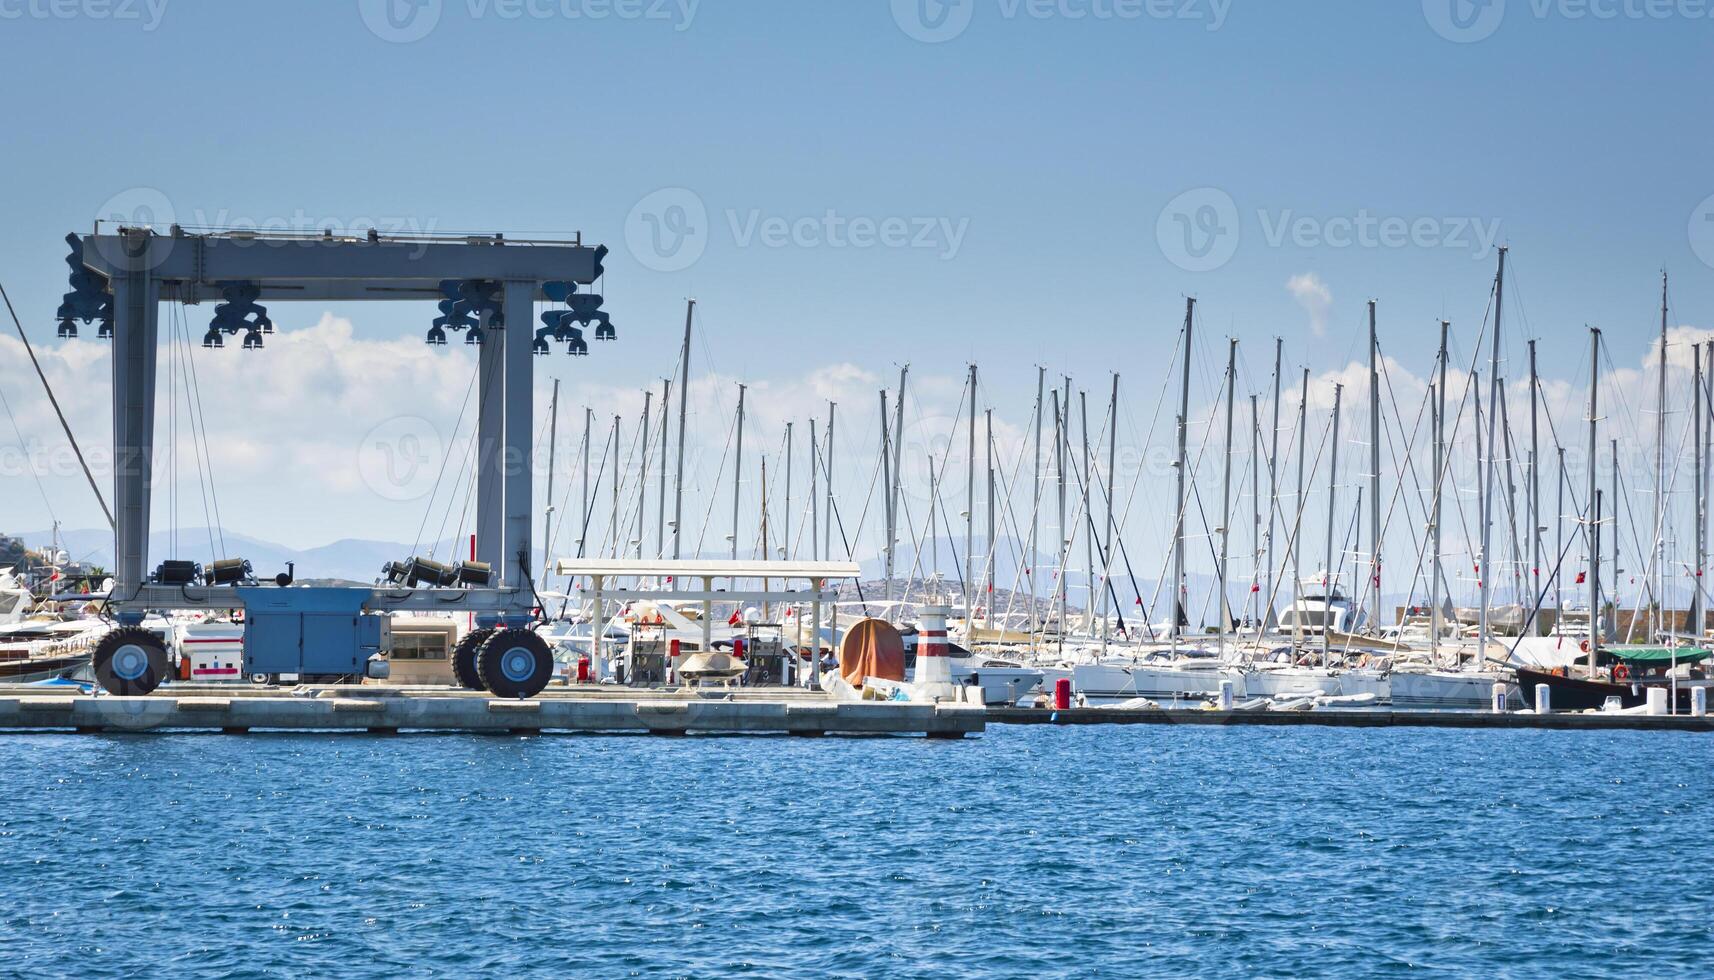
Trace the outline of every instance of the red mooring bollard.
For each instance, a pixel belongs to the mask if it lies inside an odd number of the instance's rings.
[[[1056,710],[1065,710],[1070,708],[1072,703],[1072,681],[1068,678],[1061,678],[1056,680],[1054,688],[1054,702]]]

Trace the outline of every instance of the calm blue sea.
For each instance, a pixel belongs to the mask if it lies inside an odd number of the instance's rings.
[[[1449,975],[1707,974],[1714,951],[1714,868],[1706,846],[1714,823],[1714,740],[1689,734],[1286,729],[996,727],[975,740],[452,736],[0,736],[0,976],[385,975],[797,976],[1376,975],[1430,970]]]

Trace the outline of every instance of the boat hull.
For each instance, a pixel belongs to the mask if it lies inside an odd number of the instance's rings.
[[[1089,664],[1072,667],[1073,689],[1091,704],[1118,702],[1138,698],[1158,700],[1201,699],[1218,696],[1222,681],[1234,681],[1234,696],[1241,699],[1247,697],[1245,681],[1241,672],[1227,668],[1186,668],[1140,664]]]
[[[1662,686],[1658,681],[1651,684],[1622,684],[1554,674],[1520,667],[1517,671],[1518,684],[1523,701],[1533,710],[1536,706],[1536,685],[1546,685],[1549,691],[1551,711],[1577,711],[1603,708],[1609,698],[1618,698],[1621,708],[1629,709],[1646,705],[1648,689]],[[1679,683],[1676,712],[1689,713],[1691,706],[1692,689],[1703,684]]]
[[[1485,710],[1491,707],[1494,683],[1505,681],[1503,675],[1492,673],[1438,671],[1420,672],[1394,672],[1388,677],[1389,703],[1396,708],[1468,710]],[[1517,699],[1516,685],[1508,685],[1507,696],[1508,704]]]
[[[1292,699],[1315,695],[1334,696],[1363,692],[1345,690],[1339,672],[1330,668],[1285,666],[1285,667],[1252,669],[1244,671],[1243,696],[1279,699]]]

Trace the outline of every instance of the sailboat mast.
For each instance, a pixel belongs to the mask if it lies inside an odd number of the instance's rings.
[[[1475,423],[1473,427],[1477,465],[1480,471],[1484,457],[1485,435],[1482,428],[1484,417],[1480,370],[1472,374],[1471,386]],[[1480,526],[1477,550],[1473,564],[1478,581],[1479,596],[1479,623],[1478,638],[1485,636],[1486,593],[1484,584],[1487,580],[1485,541],[1481,537]],[[1476,489],[1479,526],[1488,515],[1487,502],[1490,498],[1489,487],[1482,479],[1478,479]]]
[[[738,386],[738,397],[735,427],[735,456],[732,498],[732,538],[730,552],[731,559],[735,561],[738,557],[740,534],[739,522],[741,498],[741,476],[743,465],[743,449],[746,385],[741,383]]]
[[[1382,567],[1381,550],[1381,405],[1379,390],[1379,352],[1377,326],[1377,301],[1371,298],[1368,303],[1369,351],[1370,476],[1370,527],[1371,555],[1369,584],[1373,591],[1371,597],[1375,614],[1372,618],[1372,624],[1379,625],[1382,616],[1380,596]]]
[[[965,627],[967,635],[973,623],[972,617],[974,597],[973,590],[974,565],[975,473],[976,443],[977,388],[978,366],[972,362],[969,366],[968,385],[968,435],[965,523],[965,567],[963,579]]]
[[[1326,531],[1326,567],[1323,585],[1323,611],[1321,624],[1322,644],[1322,667],[1328,666],[1330,659],[1330,633],[1332,629],[1332,598],[1336,588],[1335,529],[1337,518],[1337,495],[1339,430],[1343,385],[1336,384],[1330,436],[1330,449],[1328,517]]]
[[[1065,630],[1066,611],[1064,598],[1066,578],[1065,572],[1069,553],[1069,540],[1066,536],[1066,443],[1062,433],[1065,423],[1065,412],[1059,389],[1052,390],[1053,406],[1058,515],[1059,542],[1056,547],[1056,565],[1055,586],[1053,598],[1057,619],[1056,633],[1062,649]]]
[[[1431,497],[1431,520],[1432,554],[1430,568],[1431,607],[1430,612],[1430,646],[1431,660],[1438,661],[1437,654],[1438,641],[1444,627],[1442,594],[1443,574],[1442,498],[1444,490],[1448,448],[1446,444],[1446,415],[1449,321],[1443,319],[1440,323],[1440,342],[1438,354],[1438,382],[1431,397],[1434,404],[1434,480]]]
[[[1251,411],[1251,442],[1250,453],[1252,510],[1251,533],[1251,557],[1252,577],[1246,609],[1246,616],[1257,622],[1262,622],[1259,618],[1259,599],[1260,575],[1255,566],[1261,559],[1263,552],[1261,521],[1261,491],[1260,424],[1258,395],[1252,392],[1249,396]]]
[[[683,342],[681,350],[681,370],[677,435],[677,458],[675,470],[674,516],[673,523],[673,559],[678,560],[682,555],[684,469],[688,384],[690,365],[693,316],[696,303],[695,299],[688,299]],[[675,586],[679,583],[675,577]]]
[[[903,472],[902,466],[903,422],[909,364],[901,365],[897,403],[894,407],[894,420],[892,444],[893,464],[891,495],[891,509],[894,516],[893,525],[887,544],[889,590],[895,567],[895,557],[898,534],[898,519],[901,513],[900,500]]]
[[[824,560],[832,561],[834,552],[833,544],[836,520],[833,473],[835,421],[836,404],[830,401],[826,433],[826,452],[824,456],[826,505]]]
[[[585,557],[591,514],[591,498],[590,471],[593,410],[586,406],[581,472],[582,508],[580,514],[580,535],[578,541],[578,557]]]
[[[810,477],[808,492],[810,507],[810,526],[809,531],[810,561],[818,560],[819,532],[819,494],[818,487],[819,477],[817,429],[816,419],[812,417],[809,421]]]
[[[1651,610],[1650,622],[1653,631],[1648,639],[1651,643],[1662,629],[1664,614],[1664,598],[1661,593],[1661,572],[1665,557],[1665,534],[1666,452],[1668,281],[1667,273],[1663,271],[1661,279],[1660,335],[1657,402],[1654,515],[1654,529],[1647,578]],[[1616,512],[1617,499],[1615,495],[1614,504]]]
[[[1590,634],[1587,666],[1590,676],[1594,675],[1596,655],[1601,639],[1599,574],[1600,570],[1599,539],[1599,521],[1594,502],[1597,494],[1598,410],[1599,361],[1601,331],[1597,328],[1591,328],[1591,375],[1588,404],[1587,500],[1591,509],[1590,518],[1586,521],[1588,549],[1588,595]]]
[[[1035,573],[1039,543],[1039,530],[1042,487],[1042,439],[1044,402],[1045,368],[1038,365],[1038,382],[1034,410],[1032,470],[1032,502],[1029,544],[1025,557],[1026,575],[1029,581],[1031,641],[1033,651],[1039,631],[1039,622],[1037,616],[1037,586]]]
[[[1083,520],[1078,523],[1085,530],[1086,574],[1086,597],[1084,613],[1084,631],[1086,635],[1093,632],[1096,594],[1095,573],[1095,539],[1092,509],[1093,498],[1091,445],[1088,427],[1087,393],[1080,389],[1078,393],[1079,397],[1083,468],[1081,484]]]
[[[1291,536],[1292,589],[1294,646],[1302,643],[1301,576],[1302,531],[1303,519],[1306,510],[1305,483],[1305,466],[1307,451],[1307,408],[1310,372],[1308,368],[1303,368],[1296,440],[1298,444],[1294,527]]]
[[[1557,448],[1558,476],[1556,492],[1556,538],[1555,553],[1564,556],[1564,498],[1567,480],[1565,464],[1565,448],[1561,446]],[[1559,620],[1563,613],[1564,606],[1563,591],[1563,575],[1556,573],[1554,577],[1556,618],[1555,625],[1555,632],[1560,634]]]
[[[609,525],[609,533],[612,539],[613,557],[618,558],[622,553],[622,542],[619,524],[619,513],[621,470],[620,448],[621,432],[621,417],[616,414],[613,421],[613,436],[612,445],[613,475],[611,493],[611,511]]]
[[[1537,363],[1537,341],[1533,339],[1528,342],[1530,401],[1530,445],[1528,463],[1529,501],[1529,528],[1531,555],[1530,598],[1531,607],[1528,613],[1532,635],[1540,635],[1541,553],[1541,537],[1544,527],[1540,506],[1539,456],[1539,377]]]
[[[882,489],[884,506],[885,564],[884,600],[888,603],[889,610],[893,596],[894,544],[896,537],[896,516],[892,491],[892,475],[891,442],[893,435],[890,431],[887,390],[883,388],[879,392],[881,445]]]
[[[657,508],[657,558],[665,558],[665,552],[667,482],[669,470],[668,459],[668,435],[671,385],[671,379],[663,379],[662,383],[663,387],[661,405],[660,469]]]
[[[1501,378],[1498,385],[1499,393],[1498,411],[1501,437],[1504,448],[1504,470],[1506,498],[1506,514],[1509,532],[1506,538],[1509,542],[1514,594],[1518,591],[1518,567],[1521,561],[1518,551],[1515,522],[1516,508],[1516,496],[1515,473],[1512,463],[1515,458],[1515,450],[1509,418],[1509,398],[1506,390],[1505,379]]]
[[[1063,388],[1060,398],[1061,424],[1059,433],[1062,467],[1061,474],[1060,499],[1062,542],[1059,584],[1059,618],[1062,634],[1068,618],[1069,568],[1072,547],[1076,537],[1075,525],[1067,526],[1067,499],[1069,491],[1069,476],[1065,468],[1074,462],[1071,444],[1070,417],[1071,399],[1071,380],[1068,375],[1062,377]]]
[[[1714,457],[1714,397],[1710,397],[1707,387],[1714,374],[1714,343],[1704,343],[1706,362],[1703,373],[1704,401],[1703,451],[1702,455],[1703,479],[1703,491],[1702,510],[1695,532],[1704,560],[1698,569],[1695,583],[1699,596],[1703,595],[1708,547],[1707,531],[1709,516],[1708,495],[1711,491],[1708,467]],[[1700,643],[1706,632],[1706,611],[1704,602],[1704,615],[1695,623],[1695,637]]]
[[[1115,561],[1116,520],[1115,499],[1117,404],[1119,389],[1119,373],[1115,372],[1112,379],[1108,426],[1109,430],[1108,465],[1106,477],[1107,531],[1104,549],[1105,556],[1101,587],[1103,651],[1105,651],[1110,637],[1110,628],[1112,591],[1109,584]]]
[[[1175,477],[1175,521],[1172,590],[1172,624],[1170,635],[1173,650],[1176,655],[1182,633],[1181,617],[1184,610],[1186,501],[1188,408],[1192,357],[1194,298],[1187,298],[1183,331],[1181,395],[1177,419]]]
[[[1620,553],[1621,545],[1619,515],[1620,504],[1619,489],[1618,439],[1610,439],[1611,483],[1610,500],[1613,544],[1612,553],[1612,602],[1615,612],[1615,631],[1619,613],[1619,599]],[[1636,627],[1634,615],[1626,631],[1627,638],[1634,635]]]
[[[785,425],[784,474],[784,506],[782,510],[782,529],[780,550],[783,558],[789,560],[791,556],[791,525],[794,445],[793,422],[787,421]]]
[[[1508,249],[1500,246],[1495,286],[1495,315],[1490,358],[1490,390],[1487,441],[1488,456],[1482,461],[1483,468],[1479,569],[1478,580],[1480,596],[1479,601],[1478,662],[1486,656],[1490,630],[1489,605],[1492,582],[1492,565],[1490,547],[1493,520],[1494,472],[1494,456],[1497,451],[1496,434],[1499,394],[1499,370],[1505,261]]]
[[[993,409],[985,409],[986,489],[987,542],[984,562],[983,587],[978,593],[984,610],[983,626],[992,626],[993,585],[996,569],[995,565],[996,529],[996,474],[994,460],[993,421]]]
[[[1229,556],[1232,458],[1233,454],[1235,385],[1235,370],[1238,341],[1232,337],[1229,341],[1229,354],[1226,375],[1225,436],[1222,487],[1222,513],[1219,531],[1220,543],[1218,585],[1219,649],[1224,649],[1227,638],[1229,615]]]
[[[1275,599],[1274,556],[1279,495],[1278,490],[1278,448],[1280,423],[1281,373],[1283,350],[1283,338],[1276,337],[1273,377],[1273,400],[1271,410],[1270,446],[1268,451],[1269,493],[1265,567],[1267,579],[1265,599],[1266,608],[1260,629],[1265,630],[1273,617],[1273,604]]]
[[[1704,489],[1703,458],[1702,379],[1701,344],[1693,345],[1693,438],[1694,442],[1693,515],[1695,562],[1686,628],[1697,638],[1701,638],[1701,578],[1704,561],[1703,540],[1699,530],[1703,523]]]
[[[652,392],[645,389],[645,398],[641,418],[641,432],[639,442],[640,466],[637,499],[635,557],[640,561],[643,556],[643,544],[645,536],[645,517],[649,454],[649,430],[651,418]]]
[[[549,452],[545,493],[546,503],[543,540],[544,556],[543,581],[547,581],[552,565],[552,545],[554,508],[553,503],[554,496],[553,491],[557,438],[558,397],[560,382],[555,377],[550,402],[550,430],[548,442]]]

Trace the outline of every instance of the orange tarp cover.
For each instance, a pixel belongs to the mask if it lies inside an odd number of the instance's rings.
[[[904,647],[902,637],[892,625],[883,620],[871,618],[860,621],[848,631],[842,643],[839,660],[841,675],[854,687],[861,687],[866,676],[895,681],[903,681],[905,676]]]

